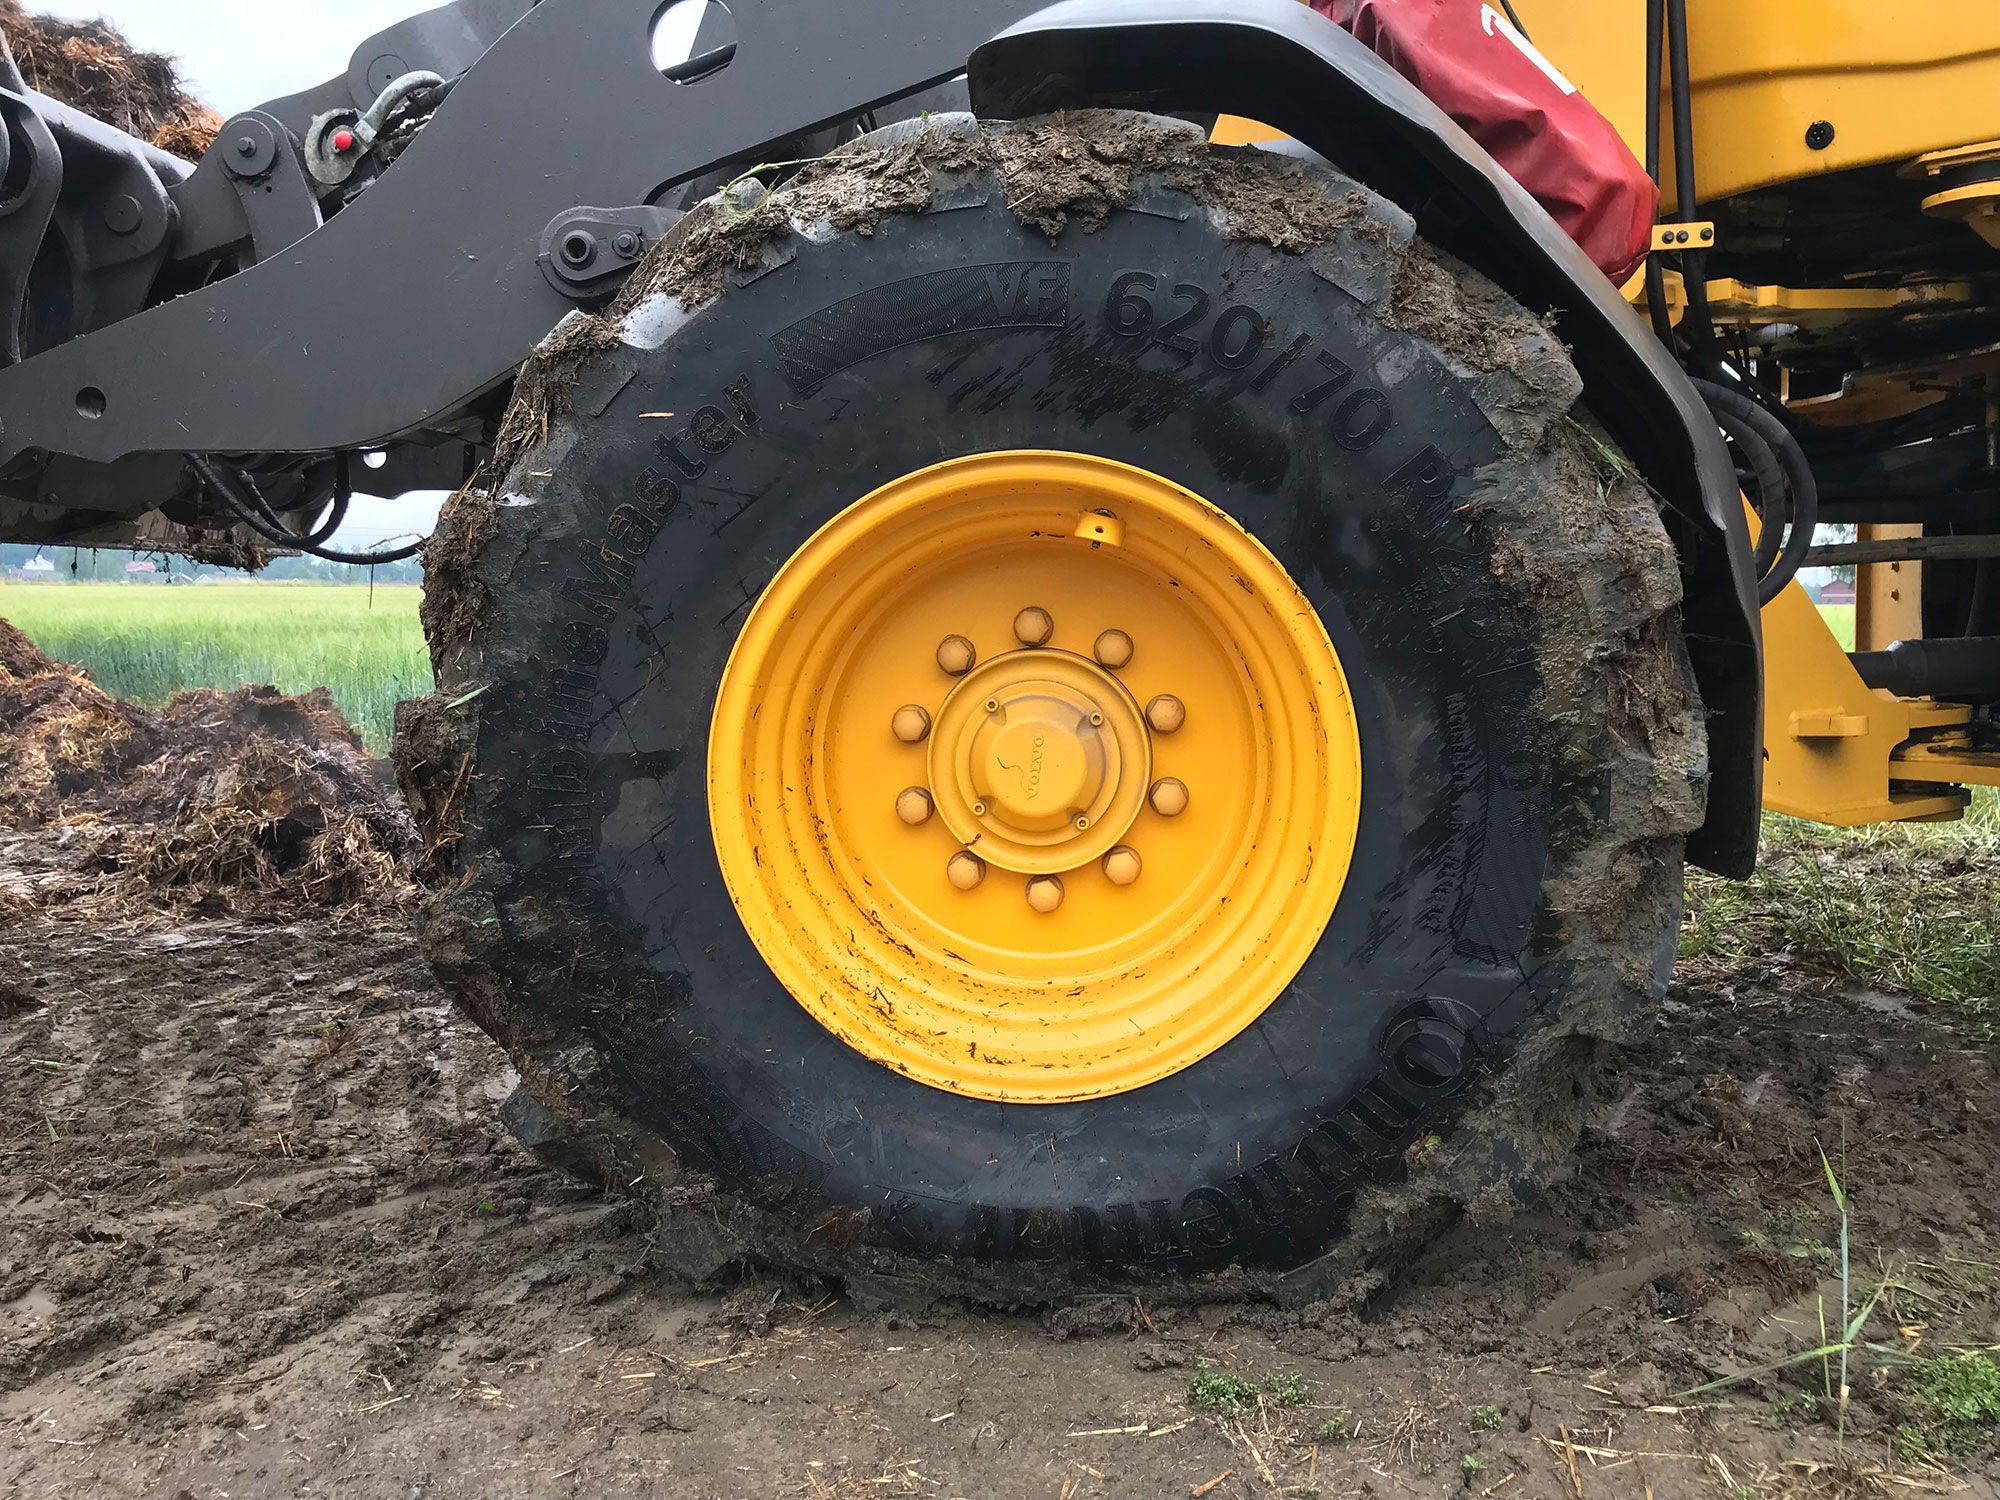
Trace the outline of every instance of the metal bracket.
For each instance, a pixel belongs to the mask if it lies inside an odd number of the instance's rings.
[[[1715,244],[1715,228],[1712,220],[1660,223],[1653,226],[1650,248],[1654,251],[1709,248]]]
[[[250,111],[227,120],[193,175],[172,191],[186,226],[172,249],[176,261],[203,260],[247,245],[247,260],[263,262],[322,227],[320,208],[292,135],[278,118],[264,111]]]
[[[564,295],[580,302],[596,301],[611,296],[646,252],[683,216],[681,211],[640,205],[626,208],[576,207],[554,217],[541,234],[537,262],[549,284]]]
[[[5,151],[0,156],[0,171],[20,187],[0,199],[0,361],[10,365],[21,360],[22,313],[30,275],[62,189],[63,162],[47,124],[22,96],[26,89],[11,57],[0,42],[0,59],[5,59],[0,84],[10,88],[0,95],[0,130],[4,130]]]

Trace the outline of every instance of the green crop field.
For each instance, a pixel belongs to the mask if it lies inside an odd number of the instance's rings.
[[[122,698],[155,705],[181,689],[269,682],[290,693],[325,685],[375,752],[386,751],[396,702],[431,691],[432,678],[417,613],[422,591],[416,586],[234,581],[190,585],[0,582],[0,613],[53,657],[83,666],[104,689]]]

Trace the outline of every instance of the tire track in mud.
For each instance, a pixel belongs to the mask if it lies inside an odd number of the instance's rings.
[[[1507,1494],[1569,1494],[1562,1431],[1576,1442],[1590,1497],[1722,1493],[1711,1458],[1763,1495],[1809,1493],[1807,1463],[1924,1479],[1889,1454],[1896,1425],[1922,1416],[1903,1373],[1858,1368],[1843,1450],[1829,1421],[1804,1418],[1818,1363],[1730,1390],[1726,1409],[1675,1393],[1811,1345],[1837,1234],[1816,1152],[1846,1135],[1856,1263],[1919,1289],[1870,1324],[1871,1340],[1899,1345],[1898,1319],[1927,1324],[1920,1351],[2000,1338],[2000,1097],[1993,1050],[1933,1007],[1843,991],[1778,964],[1677,988],[1655,1025],[1622,1053],[1609,1097],[1591,1115],[1576,1176],[1507,1226],[1450,1236],[1365,1307],[1322,1304],[1295,1313],[1241,1304],[1158,1309],[1116,1298],[1030,1319],[953,1308],[864,1315],[813,1286],[755,1282],[726,1297],[691,1295],[648,1269],[649,1223],[637,1209],[567,1183],[513,1142],[494,1114],[509,1082],[499,1050],[447,1008],[397,921],[250,922],[134,912],[127,918],[44,917],[0,928],[0,1492],[28,1497],[175,1493],[409,1495],[916,1493],[1157,1497],[1233,1471],[1215,1496],[1315,1485],[1322,1493],[1468,1494],[1518,1473]],[[1190,1381],[1211,1370],[1242,1374],[1265,1402],[1219,1416],[1189,1405]],[[1996,1493],[1991,1449],[1952,1460],[1975,1497]],[[1311,1392],[1306,1406],[1278,1405],[1268,1389],[1294,1376]],[[1322,1438],[1336,1407],[1359,1436]]]

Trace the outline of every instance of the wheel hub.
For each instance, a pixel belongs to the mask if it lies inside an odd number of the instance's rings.
[[[1058,873],[1088,864],[1118,843],[1143,807],[1153,759],[1148,729],[1137,701],[1110,672],[1086,658],[1064,650],[1022,647],[982,663],[958,681],[938,709],[927,761],[928,784],[944,822],[961,844],[995,866],[1023,874]]]
[[[1050,1102],[1120,1095],[1193,1064],[1248,1028],[1289,984],[1320,938],[1345,881],[1359,820],[1359,737],[1345,678],[1314,607],[1266,550],[1217,507],[1151,473],[1089,455],[1018,450],[964,457],[895,479],[842,511],[791,556],[750,611],[719,685],[708,750],[709,808],[718,862],[748,933],[791,995],[834,1035],[883,1065],[950,1092],[985,1100]]]

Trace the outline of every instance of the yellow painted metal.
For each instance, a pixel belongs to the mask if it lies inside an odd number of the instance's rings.
[[[1712,246],[1715,239],[1715,226],[1712,220],[1693,220],[1661,222],[1654,224],[1650,248],[1658,250],[1693,248],[1698,249]]]
[[[1646,82],[1645,0],[1516,0],[1514,8],[1534,46],[1613,124],[1638,160],[1644,160]]]
[[[1794,582],[1763,609],[1762,620],[1768,687],[1766,696],[1764,805],[1769,809],[1844,827],[1881,821],[1958,817],[1966,798],[1956,787],[1921,792],[1891,786],[1892,779],[1943,782],[1980,779],[1954,774],[1961,765],[1918,749],[1923,770],[1904,769],[1897,757],[1915,730],[1970,719],[1964,706],[1916,704],[1867,687],[1803,590]]]
[[[1920,11],[1870,0],[1687,0],[1692,111],[1699,186],[1705,201],[1796,178],[1887,162],[2000,136],[2000,7],[1991,0],[1928,0]],[[1644,73],[1644,0],[1516,0],[1516,9],[1538,48],[1612,121],[1637,156],[1643,152],[1647,85]],[[1821,120],[1834,127],[1832,141],[1817,151],[1806,142],[1808,128]],[[1670,152],[1663,152],[1666,202],[1675,202]]]
[[[1337,656],[1311,604],[1261,544],[1209,502],[1147,471],[1081,454],[1012,450],[955,460],[896,479],[842,511],[784,564],[748,615],[719,687],[709,746],[711,828],[722,873],[753,942],[797,1001],[836,1036],[880,1063],[942,1090],[985,1100],[1050,1102],[1117,1095],[1175,1073],[1237,1036],[1285,989],[1318,942],[1343,888],[1360,815],[1360,752],[1356,711]],[[963,636],[975,660],[957,676],[940,669],[938,646]],[[1034,608],[1050,617],[1046,645],[1024,645],[1018,619]],[[931,719],[920,744],[898,737],[917,722],[911,704]],[[1184,704],[1184,723],[1156,704],[1167,695]]]
[[[1890,760],[1890,776],[1903,780],[2000,787],[2000,751],[1973,747],[1968,732],[1961,730],[1948,730],[1914,741],[1899,748]]]
[[[1917,562],[1866,563],[1856,567],[1855,649],[1865,651],[1884,650],[1896,641],[1922,639],[1922,565]],[[1894,540],[1921,537],[1924,528],[1919,524],[1864,524],[1857,529],[1858,541]]]
[[[1711,318],[1719,325],[1758,327],[1787,323],[1814,330],[1836,328],[1858,317],[1916,312],[1935,306],[1976,304],[1981,293],[1972,283],[1962,281],[1923,283],[1891,288],[1851,287],[1794,288],[1780,285],[1747,283],[1731,278],[1714,278],[1704,282]],[[1677,325],[1688,303],[1680,272],[1670,269],[1663,274],[1665,301],[1671,322]],[[1647,306],[1642,276],[1627,289],[1627,294],[1642,310]]]
[[[1259,122],[1238,116],[1221,115],[1211,129],[1210,140],[1212,144],[1226,146],[1258,144],[1287,138],[1283,133]]]
[[[1982,181],[1949,188],[1925,197],[1920,205],[1925,213],[1966,224],[1990,245],[2000,248],[2000,182]]]

